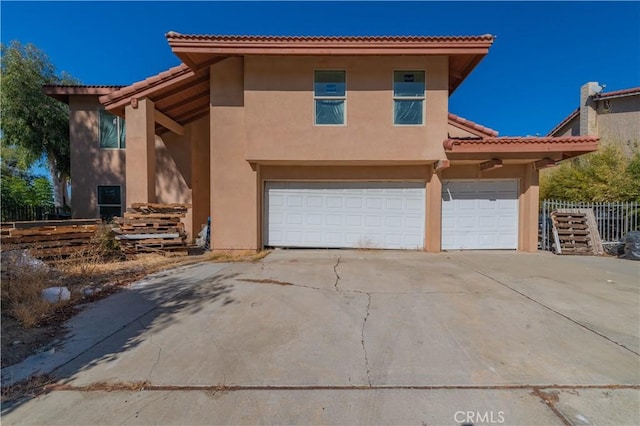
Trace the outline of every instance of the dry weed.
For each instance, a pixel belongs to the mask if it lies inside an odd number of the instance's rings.
[[[24,380],[18,382],[10,386],[3,386],[1,390],[1,402],[13,401],[29,397],[34,397],[39,395],[45,391],[47,386],[55,382],[53,377],[47,374],[43,375],[32,376]]]
[[[229,262],[256,262],[266,257],[271,252],[268,250],[257,251],[249,250],[229,250],[227,251],[215,251],[205,254],[205,260],[208,261],[224,263]]]
[[[0,283],[2,308],[7,313],[22,323],[24,327],[30,328],[36,326],[41,319],[47,314],[51,307],[51,305],[42,299],[42,291],[46,288],[50,286],[50,275],[49,271],[46,267],[23,264],[12,264],[7,266],[6,271],[3,275]]]

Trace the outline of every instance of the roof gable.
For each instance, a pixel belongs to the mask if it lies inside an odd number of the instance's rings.
[[[185,35],[170,31],[166,36],[172,50],[186,65],[195,70],[207,67],[225,57],[251,55],[327,55],[334,56],[375,55],[379,56],[392,55],[442,55],[449,56],[449,93],[453,92],[488,52],[494,40],[494,36],[488,34],[475,36],[298,36],[244,36],[222,35]]]

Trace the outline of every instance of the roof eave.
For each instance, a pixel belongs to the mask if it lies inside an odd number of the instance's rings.
[[[478,159],[507,157],[530,158],[556,157],[561,160],[592,152],[597,151],[599,141],[598,137],[577,137],[565,137],[553,138],[547,137],[537,138],[529,137],[523,138],[513,137],[466,139],[457,139],[453,138],[445,140],[443,144],[447,157],[453,159]]]
[[[75,86],[61,85],[45,85],[41,88],[45,94],[64,103],[68,104],[69,102],[70,96],[103,96],[118,90],[121,86],[83,86],[79,85]]]
[[[493,43],[493,36],[403,38],[405,37],[358,38],[330,38],[242,37],[186,36],[168,32],[167,39],[172,50],[182,62],[195,70],[208,66],[219,58],[234,56],[257,55],[326,56],[353,56],[428,55],[455,56],[466,57],[460,69],[454,69],[450,63],[450,77],[449,92],[453,92],[486,55]]]

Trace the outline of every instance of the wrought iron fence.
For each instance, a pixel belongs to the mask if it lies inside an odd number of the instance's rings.
[[[25,221],[29,221],[63,219],[70,219],[71,217],[70,213],[63,208],[50,206],[17,206],[3,205],[0,209],[0,221],[4,222]]]
[[[553,200],[544,200],[541,204],[541,212],[539,218],[539,248],[543,250],[552,250],[553,239],[552,228],[550,213],[556,209],[569,208],[589,208],[593,209],[599,232],[605,249],[620,242],[629,231],[640,230],[640,203],[636,202],[616,202],[584,203]]]

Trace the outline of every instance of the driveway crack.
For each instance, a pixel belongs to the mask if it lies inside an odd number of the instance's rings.
[[[340,280],[340,276],[337,271],[337,267],[338,267],[341,261],[341,257],[339,256],[336,263],[333,268],[334,272],[336,276],[336,281],[335,279],[334,286],[336,291],[340,291],[338,288],[338,283]]]
[[[361,332],[361,342],[364,354],[365,365],[368,384],[369,388],[372,386],[370,374],[370,369],[367,350],[366,347],[364,334],[367,321],[370,314],[371,298],[372,298],[371,294],[367,293],[368,298],[368,302],[364,319]]]

